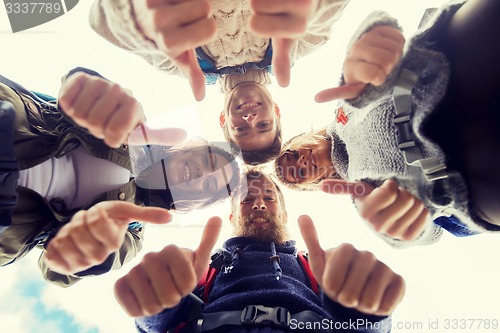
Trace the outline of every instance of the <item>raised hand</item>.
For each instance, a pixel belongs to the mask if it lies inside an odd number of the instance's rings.
[[[371,84],[375,86],[379,86],[383,84],[401,58],[405,41],[404,37],[398,29],[388,26],[377,26],[362,35],[352,46],[344,62],[343,71],[345,85],[340,87],[332,88],[324,90],[318,93],[314,99],[318,102],[326,102],[338,99],[349,99],[356,98],[362,91],[367,84]]]
[[[380,261],[370,252],[357,250],[350,244],[343,244],[335,248],[324,250],[319,243],[318,236],[314,224],[310,217],[304,215],[299,218],[299,227],[309,253],[309,263],[314,276],[320,285],[326,296],[344,306],[355,309],[363,313],[383,316],[389,315],[402,300],[405,290],[405,282],[401,276],[393,272],[390,268]]]
[[[115,297],[128,315],[133,317],[148,316],[161,312],[164,308],[170,308],[175,306],[194,289],[209,265],[211,252],[217,241],[221,228],[222,220],[218,217],[211,217],[206,225],[199,246],[195,251],[180,248],[174,245],[168,245],[162,251],[146,254],[141,262],[127,274],[115,283]]]
[[[376,188],[364,182],[347,182],[342,180],[330,179],[321,181],[321,188],[323,192],[334,194],[348,194],[352,195],[359,213],[376,231],[396,239],[411,241],[417,238],[424,230],[426,226],[428,218],[428,212],[421,200],[415,197],[409,192],[401,187],[393,180],[387,180],[380,186]]]
[[[107,257],[121,247],[130,222],[135,221],[147,222],[157,224],[164,224],[171,220],[169,212],[165,209],[153,207],[142,207],[131,203],[118,201],[105,201],[97,204],[86,211],[82,210],[75,214],[71,220],[59,230],[55,237],[50,241],[44,254],[44,259],[48,267],[52,270],[62,274],[72,274],[103,263]]]
[[[316,9],[318,0],[277,0],[273,1],[263,0],[251,0],[251,5],[254,13],[250,21],[250,27],[254,33],[267,37],[272,37],[273,52],[272,67],[277,79],[278,84],[283,87],[289,86],[290,81],[290,74],[291,66],[290,55],[298,37],[305,33],[310,18]]]
[[[117,147],[128,140],[129,134],[133,134],[132,143],[141,143],[137,139],[141,134],[150,133],[152,143],[168,145],[176,144],[185,138],[185,131],[181,129],[169,129],[155,130],[147,128],[143,123],[145,119],[142,107],[127,89],[122,88],[117,84],[100,77],[78,72],[68,78],[61,88],[59,96],[59,104],[65,112],[79,125],[89,130],[91,134],[98,138],[102,138],[110,147]]]
[[[217,28],[216,22],[210,15],[211,8],[208,0],[133,0],[134,9],[139,26],[146,35],[156,43],[157,47],[167,55],[187,77],[196,100],[201,101],[205,95],[205,78],[197,60],[195,49],[210,42],[215,36]]]

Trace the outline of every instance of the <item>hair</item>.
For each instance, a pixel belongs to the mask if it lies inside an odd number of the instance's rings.
[[[281,207],[286,217],[286,210],[284,196],[281,190],[276,181],[272,178],[270,174],[267,174],[260,169],[262,168],[256,167],[249,167],[245,172],[246,183],[253,179],[256,179],[260,177],[264,177],[268,180],[272,182],[276,188],[277,196],[280,201]],[[234,190],[231,200],[231,210],[233,214],[235,213],[237,201],[238,194],[243,191],[248,191],[248,186],[240,186],[235,192]]]
[[[281,157],[285,154],[287,150],[296,150],[302,146],[306,144],[312,143],[316,143],[320,140],[324,140],[331,141],[331,137],[326,134],[326,129],[324,129],[314,132],[306,132],[295,136],[285,142],[283,146],[279,155],[274,162],[274,166],[276,177],[282,184],[289,188],[294,190],[307,191],[316,191],[320,189],[319,183],[325,178],[318,179],[313,182],[295,183],[291,183],[286,180],[283,175],[283,171],[278,162]]]
[[[281,122],[280,118],[276,117],[276,134],[273,141],[271,146],[269,148],[262,150],[241,150],[234,141],[231,137],[228,128],[229,126],[227,122],[223,125],[223,131],[225,139],[230,145],[231,149],[236,156],[241,152],[242,160],[247,164],[254,166],[272,161],[280,154],[282,143],[282,133]]]
[[[156,206],[174,210],[179,213],[186,213],[198,209],[202,209],[225,199],[233,194],[236,189],[240,186],[241,180],[241,176],[240,169],[234,155],[212,143],[209,143],[203,140],[193,140],[171,147],[151,145],[149,146],[153,152],[147,158],[152,160],[146,168],[141,171],[139,176],[147,174],[152,168],[163,160],[169,160],[177,156],[201,152],[205,152],[208,145],[213,153],[218,153],[227,159],[230,163],[233,173],[226,186],[217,192],[208,196],[204,194],[195,191],[178,193],[176,190],[176,197],[174,203],[170,189],[147,189],[137,184],[137,197],[144,204],[148,206]]]

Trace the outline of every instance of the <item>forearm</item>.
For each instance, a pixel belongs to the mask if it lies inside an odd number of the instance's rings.
[[[141,9],[136,13],[135,8],[140,7],[134,4],[139,1],[145,2],[145,0],[126,0],[96,0],[92,6],[89,15],[89,23],[92,29],[102,37],[114,45],[131,52],[139,56],[155,67],[163,71],[173,74],[180,75],[180,71],[166,55],[160,51],[153,40],[154,32],[148,30],[144,24],[138,22],[147,18]]]
[[[333,24],[338,20],[349,0],[318,0],[316,7],[309,21],[306,32],[299,40],[296,48],[291,55],[292,62],[295,62],[299,58],[308,54],[317,49],[328,41],[330,37]]]
[[[345,307],[327,297],[326,295],[322,294],[322,300],[326,311],[330,313],[334,321],[338,325],[342,325],[342,327],[345,331],[354,332],[386,333],[391,331],[391,318],[386,316],[381,316],[369,315],[350,308]]]

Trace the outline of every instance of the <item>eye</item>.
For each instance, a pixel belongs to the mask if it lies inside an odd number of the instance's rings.
[[[247,126],[237,126],[239,127],[235,127],[234,130],[237,132],[241,132],[247,129]]]
[[[265,128],[269,127],[272,124],[269,122],[259,122],[257,125],[257,127],[262,129]]]
[[[245,198],[241,201],[241,203],[246,204],[251,202],[252,200],[253,199],[247,197]]]
[[[203,162],[204,166],[208,169],[210,165],[210,159],[209,155],[206,155],[203,160]]]
[[[272,197],[268,196],[267,198],[266,196],[264,200],[267,201],[274,201],[275,200],[274,197]]]

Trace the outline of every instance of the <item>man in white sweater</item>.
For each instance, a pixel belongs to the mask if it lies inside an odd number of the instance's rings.
[[[219,81],[220,87],[226,98],[225,106],[220,116],[220,123],[227,141],[241,149],[244,160],[248,163],[264,163],[276,157],[281,146],[280,111],[266,87],[270,82],[269,73],[272,67],[280,86],[287,86],[290,79],[290,67],[295,61],[328,41],[332,25],[347,2],[343,0],[287,0],[276,2],[261,0],[232,1],[198,0],[96,0],[90,14],[90,23],[93,29],[107,40],[142,57],[152,65],[166,72],[187,77],[196,100],[203,100],[205,93],[205,84]]]

